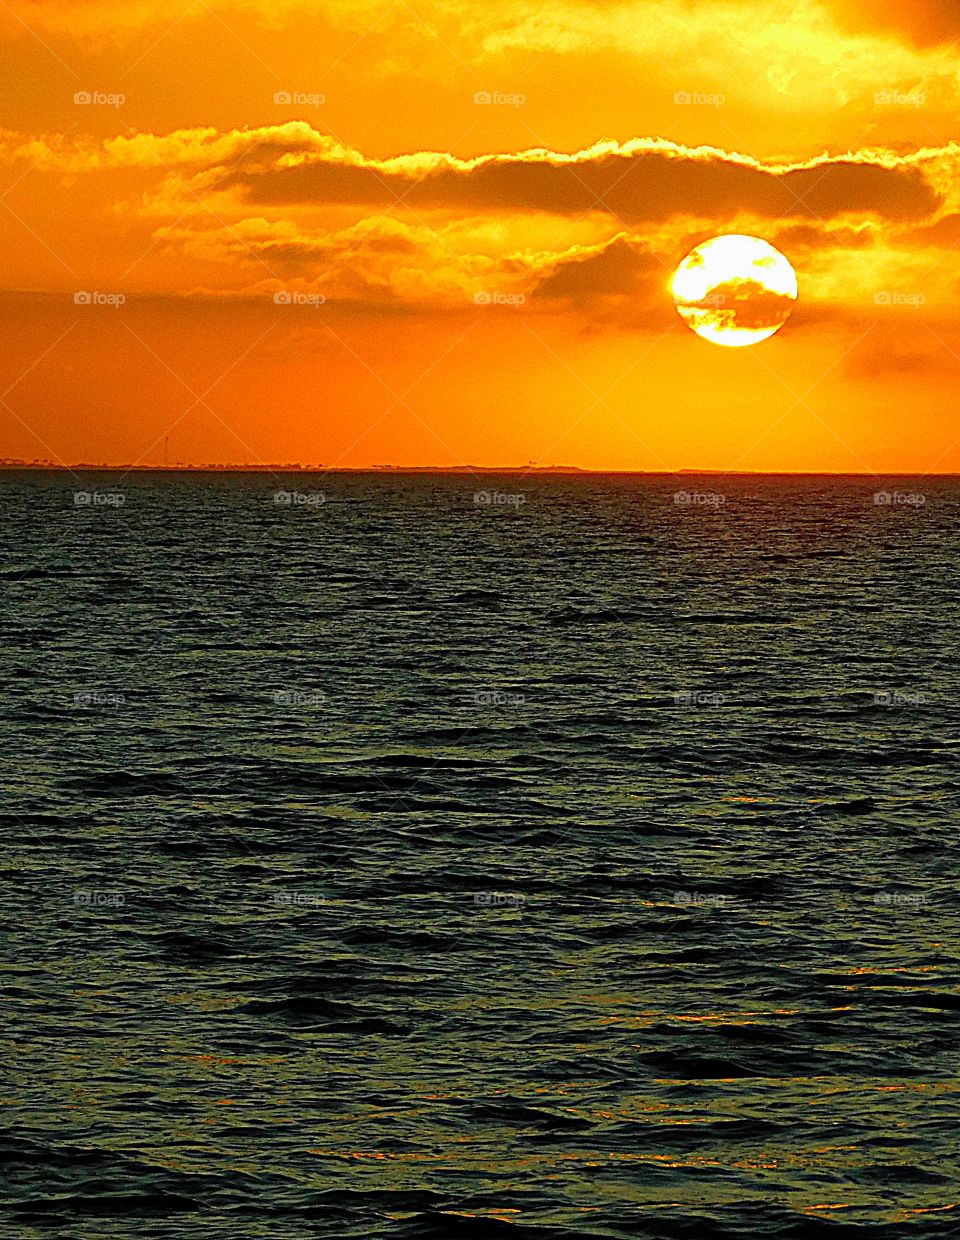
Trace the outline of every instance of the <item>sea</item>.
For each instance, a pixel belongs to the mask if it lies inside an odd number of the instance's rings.
[[[0,1237],[237,1240],[314,1236],[340,1240],[830,1240],[909,1240],[960,1236],[960,907],[958,903],[960,479],[952,478],[441,472],[1,470],[0,895],[4,947],[0,994]]]

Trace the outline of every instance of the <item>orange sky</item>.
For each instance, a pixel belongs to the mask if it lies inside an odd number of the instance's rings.
[[[4,77],[0,83],[0,457],[61,462],[154,463],[184,463],[427,464],[572,464],[587,468],[960,471],[960,281],[960,146],[954,142],[960,89],[960,6],[949,0],[905,5],[888,0],[593,0],[383,3],[291,0],[9,0],[0,9]],[[752,349],[724,350],[697,338],[678,318],[667,285],[692,246],[727,231],[768,239],[797,269],[801,299],[784,329]]]

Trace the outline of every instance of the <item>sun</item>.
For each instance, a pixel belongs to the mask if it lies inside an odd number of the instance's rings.
[[[756,344],[777,332],[787,320],[798,295],[797,277],[789,261],[769,243],[753,236],[734,234],[715,237],[695,247],[678,266],[672,281],[672,292],[678,312],[692,330],[710,342],[727,347],[742,347]]]

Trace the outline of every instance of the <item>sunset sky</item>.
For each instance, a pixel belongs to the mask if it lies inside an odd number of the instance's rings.
[[[5,0],[0,9],[3,66],[0,147],[0,457],[67,463],[145,463],[174,463],[301,463],[331,466],[564,464],[595,468],[960,472],[960,142],[960,6],[950,0],[630,0],[451,0],[384,3],[290,0]],[[789,321],[774,337],[750,348],[724,349],[697,337],[678,316],[669,287],[676,266],[701,241],[740,232],[770,241],[796,269],[800,295]]]

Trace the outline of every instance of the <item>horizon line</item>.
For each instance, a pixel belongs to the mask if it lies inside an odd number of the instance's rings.
[[[83,462],[71,464],[35,461],[0,460],[0,471],[15,471],[153,473],[377,474],[417,474],[468,475],[482,474],[535,475],[634,476],[669,477],[692,476],[896,478],[959,477],[960,471],[872,470],[847,470],[733,469],[698,467],[684,467],[676,469],[592,468],[567,465],[534,466],[498,465],[382,465],[342,466],[306,465],[296,462],[265,464],[192,464],[156,465],[120,463],[114,464]]]

